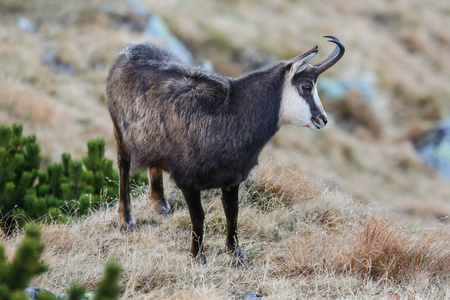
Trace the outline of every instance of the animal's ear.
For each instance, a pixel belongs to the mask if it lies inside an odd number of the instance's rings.
[[[291,65],[290,75],[292,76],[305,70],[317,53],[318,51],[318,47],[316,46],[311,49],[293,59],[289,62],[290,67]]]

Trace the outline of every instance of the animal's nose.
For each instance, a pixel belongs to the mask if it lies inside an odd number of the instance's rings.
[[[311,118],[312,123],[316,126],[317,129],[321,129],[322,128],[326,125],[328,121],[326,115],[322,115],[324,114],[314,117]]]

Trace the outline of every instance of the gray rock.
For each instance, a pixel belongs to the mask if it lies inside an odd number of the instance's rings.
[[[172,34],[167,26],[163,20],[157,14],[152,14],[149,19],[147,26],[144,33],[150,37],[156,39],[163,40],[169,50],[175,54],[186,63],[192,65],[194,61],[193,55],[181,41],[177,37]]]
[[[144,31],[147,25],[149,14],[145,12],[138,8],[131,6],[125,2],[118,2],[116,3],[106,3],[101,7],[102,11],[108,15],[110,23],[113,26],[118,27],[124,30],[141,32]]]
[[[127,2],[131,7],[134,13],[138,15],[147,20],[146,25],[143,31],[144,34],[153,39],[159,40],[166,44],[170,51],[177,55],[181,59],[186,63],[192,65],[194,61],[193,55],[181,41],[174,35],[170,31],[168,27],[161,17],[153,13],[144,5],[138,0],[127,0]]]
[[[31,21],[27,18],[22,16],[17,19],[17,26],[26,32],[30,33],[34,33],[36,30],[36,25]]]
[[[161,43],[186,63],[192,65],[194,62],[194,58],[192,54],[188,49],[169,29],[163,19],[153,12],[139,0],[126,0],[125,2],[113,3],[107,3],[102,6],[102,9],[108,16],[112,25],[117,26],[123,29],[141,32],[151,40],[155,40]]]
[[[432,166],[443,177],[450,180],[450,118],[447,118],[438,123],[436,126],[423,134],[419,142],[416,146],[417,151],[424,162],[428,165]]]
[[[31,285],[31,286],[25,289],[24,292],[26,293],[30,300],[34,300],[38,293],[40,292],[44,292],[52,295],[62,299],[67,299],[68,297],[68,296],[63,294],[51,292],[44,290],[41,289],[34,285]]]
[[[39,287],[38,289],[35,285],[31,285],[30,287],[25,289],[24,291],[29,298],[31,300],[35,299],[36,296],[39,291]]]
[[[73,75],[75,72],[75,68],[72,64],[64,62],[60,57],[57,51],[53,50],[52,50],[45,52],[42,57],[42,63],[45,65],[49,66],[55,73],[60,74],[66,74]]]
[[[264,295],[261,294],[256,292],[257,291],[251,291],[253,292],[249,292],[245,294],[242,298],[242,299],[247,300],[253,300],[260,299],[264,298]]]
[[[367,73],[358,78],[354,78],[350,80],[341,78],[333,78],[322,76],[320,80],[319,87],[321,90],[321,94],[331,100],[342,100],[346,98],[350,90],[355,90],[361,95],[368,101],[371,102],[375,98],[374,79],[374,75],[371,73]]]

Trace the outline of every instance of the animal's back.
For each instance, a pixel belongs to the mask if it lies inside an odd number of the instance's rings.
[[[149,84],[154,80],[157,73],[167,71],[167,66],[174,66],[180,62],[178,58],[173,55],[167,50],[152,44],[136,44],[128,47],[120,54],[111,69],[108,76],[106,89],[108,98],[108,104],[111,102],[123,101],[126,99],[115,99],[126,94],[127,97],[132,96],[137,93],[145,92],[145,88],[150,88]],[[137,86],[141,86],[143,90],[136,90]]]

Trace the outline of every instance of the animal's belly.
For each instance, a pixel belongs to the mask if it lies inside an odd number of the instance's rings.
[[[202,172],[199,170],[192,170],[185,173],[184,170],[172,170],[170,171],[172,179],[175,181],[180,188],[203,190],[215,188],[224,188],[236,185],[246,180],[249,172],[254,165],[253,163],[251,167],[247,166],[239,168],[231,169],[226,167],[209,170],[206,172]]]
[[[211,176],[205,180],[199,180],[200,189],[223,188],[233,186],[239,184],[247,178],[246,174],[241,173],[237,172],[231,173],[232,172],[227,173],[223,173],[219,172],[218,173],[212,176]]]

